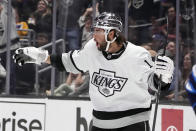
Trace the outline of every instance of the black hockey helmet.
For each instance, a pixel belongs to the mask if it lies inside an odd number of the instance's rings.
[[[122,21],[120,17],[120,16],[117,15],[113,13],[104,12],[102,13],[95,18],[93,25],[93,27],[99,28],[103,29],[108,32],[112,29],[114,29],[118,31],[119,32],[123,31],[122,30]]]

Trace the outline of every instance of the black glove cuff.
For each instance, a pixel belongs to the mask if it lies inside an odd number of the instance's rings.
[[[50,55],[50,57],[51,65],[55,67],[60,71],[65,71],[65,68],[62,62],[61,57],[60,55]]]
[[[159,82],[161,82],[161,90],[163,91],[164,90],[168,90],[170,86],[170,83],[168,84],[165,83],[160,80],[160,78],[158,78],[158,77],[155,73],[153,79],[156,90],[157,88],[158,90]]]

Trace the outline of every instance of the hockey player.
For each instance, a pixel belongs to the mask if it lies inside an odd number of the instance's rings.
[[[192,69],[192,71],[189,77],[189,79],[185,87],[188,94],[188,97],[190,101],[192,106],[195,113],[196,115],[196,65],[194,65]]]
[[[79,50],[75,50],[68,53],[64,53],[60,56],[52,55],[48,55],[48,51],[33,47],[19,48],[14,56],[15,62],[21,65],[25,63],[34,63],[38,64],[45,63],[51,64],[61,70],[67,70],[65,71],[76,73],[89,71],[90,75],[90,86],[89,90],[90,98],[93,104],[94,109],[93,112],[93,124],[92,131],[149,131],[149,122],[151,107],[151,97],[148,91],[149,87],[156,91],[157,80],[155,76],[163,75],[161,81],[166,84],[171,82],[174,66],[172,60],[165,56],[159,56],[157,61],[153,64],[149,52],[143,48],[126,41],[124,37],[121,35],[122,27],[122,22],[119,16],[112,13],[103,12],[97,17],[93,26],[93,38],[87,43],[83,49]]]

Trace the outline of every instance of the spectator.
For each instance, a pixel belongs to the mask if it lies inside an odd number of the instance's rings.
[[[152,35],[152,43],[151,48],[156,51],[158,51],[163,48],[163,47],[166,43],[166,41],[164,37],[165,36],[163,36],[159,34],[156,34]]]
[[[92,15],[93,11],[93,8],[92,7],[88,7],[85,11],[81,17],[80,15],[79,22],[78,20],[79,25],[82,30],[82,34],[81,43],[82,49],[87,42],[88,41],[92,38],[92,31],[91,33],[92,21],[93,21],[92,19],[93,15],[92,17],[93,13]],[[96,3],[96,16],[99,15],[99,9],[98,11],[99,3]]]
[[[88,96],[89,94],[89,85],[90,77],[89,72],[85,72],[87,73],[84,73],[83,77],[84,77],[82,82],[81,85],[75,87],[73,91],[73,92],[70,93],[69,96],[77,96],[81,97],[84,96]]]
[[[175,42],[171,41],[167,44],[165,52],[166,57],[167,56],[173,60],[175,60],[176,50],[176,46]],[[158,53],[160,55],[164,54],[163,53],[163,48],[159,50]]]
[[[52,4],[53,1],[51,0],[45,0],[48,2],[48,5],[51,9],[52,7],[53,2]]]
[[[81,47],[81,43],[82,31],[79,25],[78,21],[80,17],[81,16],[83,15],[87,8],[87,7],[91,7],[90,2],[91,4],[91,0],[73,0],[69,1],[65,0],[61,0],[57,1],[57,27],[56,38],[59,39],[64,39],[66,44],[66,52],[70,51],[71,50],[80,49]],[[91,13],[91,8],[89,8],[90,10]],[[59,48],[58,46],[57,48]]]
[[[166,14],[169,7],[177,5],[176,4],[176,0],[160,0],[159,5],[160,3],[159,11],[159,15],[160,17],[164,17],[165,13]]]
[[[49,43],[49,39],[47,34],[43,33],[39,33],[38,35],[37,33],[36,41],[37,45],[36,43],[36,47],[39,47]]]
[[[187,94],[185,88],[185,84],[186,84],[192,68],[194,61],[194,53],[188,52],[190,53],[185,54],[183,61],[182,76],[181,80],[180,81],[178,92],[178,100],[182,101],[186,99],[187,98]],[[175,94],[173,92],[169,95],[165,97],[169,99],[171,100],[174,99]]]
[[[48,81],[51,81],[51,70],[47,70],[41,73],[39,73],[39,93],[43,93],[43,94],[47,91],[45,90],[50,90],[51,85],[49,84],[52,84]],[[36,43],[35,47],[40,47],[45,45],[49,43],[49,39],[47,34],[45,33],[40,33],[36,35]],[[45,68],[49,65],[43,64],[39,67],[40,70]],[[52,48],[50,47],[47,48],[51,54],[52,51]]]
[[[62,84],[54,90],[54,95],[57,96],[77,96],[83,93],[88,91],[89,76],[88,73],[82,74],[81,73],[77,74],[69,73],[68,77],[66,81],[66,83]],[[47,95],[51,95],[51,93],[48,89],[46,92]]]
[[[81,28],[84,27],[85,23],[87,17],[92,17],[93,8],[91,7],[90,7],[86,9],[82,16],[81,15],[78,21],[79,25]]]
[[[2,63],[3,67],[6,67],[6,55],[7,35],[8,33],[7,26],[8,20],[7,22],[8,16],[7,8],[8,6],[7,0],[1,0],[0,3],[0,51],[1,65]],[[12,7],[11,20],[11,34],[10,32],[11,43],[10,47],[11,53],[11,57],[17,47],[20,47],[19,39],[16,30],[15,12],[15,11]],[[11,62],[10,60],[10,94],[15,94],[15,69],[16,67],[12,60]]]
[[[165,38],[163,34],[161,34],[161,26],[160,26],[162,21],[157,21],[159,20],[155,19],[155,17],[152,17],[151,19],[152,25],[153,26],[149,27],[150,35],[152,39],[152,48],[157,51],[161,48],[163,47],[163,46],[166,42]]]
[[[57,38],[58,39],[62,38],[67,41],[68,44],[66,46],[66,51],[68,51],[76,49],[80,49],[81,45],[80,43],[81,35],[81,31],[78,22],[79,18],[84,12],[89,5],[91,1],[89,0],[74,0],[70,1],[64,0],[59,0],[57,4],[57,30],[56,34]]]
[[[39,0],[12,0],[12,4],[13,6],[17,11],[19,15],[21,21],[27,21],[30,16],[30,14],[31,14],[35,11],[37,7],[36,7]]]
[[[136,23],[137,27],[135,29],[137,32],[137,40],[135,44],[140,45],[143,43],[146,43],[151,42],[151,37],[149,31],[149,27],[147,26],[141,26],[141,25],[149,23],[151,19],[152,15],[153,0],[144,1],[146,0],[139,1],[137,0],[132,0],[131,2],[130,0],[128,7],[129,5],[129,15],[131,16],[129,16],[132,21],[135,21],[132,23]]]
[[[36,11],[34,12],[28,20],[29,28],[34,29],[37,34],[42,33],[44,33],[48,35],[48,38],[50,38],[52,30],[52,17],[51,10],[48,5],[48,2],[45,0],[40,0],[38,3]]]
[[[174,60],[176,53],[176,46],[175,42],[171,41],[167,44],[166,49],[167,56],[168,56],[172,59]]]
[[[88,94],[89,80],[89,75],[90,74],[86,73],[83,75],[79,74],[78,73],[76,77],[74,74],[70,73],[69,74],[65,84],[60,85],[54,92],[54,95],[61,96],[68,96],[66,95],[73,96],[77,96],[83,94]],[[89,15],[93,12],[91,12],[91,8],[87,8],[86,12],[80,17],[79,21],[80,25],[83,25],[82,30],[82,41],[81,39],[82,44],[82,48],[84,47],[87,42],[91,39],[92,39],[91,27],[92,25],[92,17]],[[73,89],[72,87],[71,89],[71,85],[74,85]],[[73,82],[74,78],[76,80]],[[82,24],[84,21],[84,25]],[[45,93],[49,93],[49,94],[51,93],[47,92]],[[75,76],[76,78],[72,77]],[[81,77],[82,76],[84,77]]]
[[[82,30],[82,37],[81,41],[82,49],[86,43],[93,37],[92,34],[91,30],[92,24],[92,18],[93,17],[90,16],[86,17],[85,22],[85,24]]]
[[[72,77],[76,75],[69,73],[68,77],[65,84],[60,85],[54,92],[54,95],[60,96],[64,95],[63,96],[71,95],[69,96],[77,96],[83,92],[86,88],[88,88],[89,77],[88,76],[90,75],[84,75],[84,80],[82,79],[81,74],[77,74],[76,78]],[[83,15],[80,17],[78,22],[79,24],[82,29],[82,40],[81,38],[82,45],[82,49],[86,43],[92,38],[91,28],[92,24],[92,11],[93,11],[92,7],[88,7],[90,8],[87,8]],[[71,88],[71,84],[72,86],[74,82],[74,88],[75,89]],[[74,78],[76,80],[73,82]],[[97,11],[98,13],[98,10]]]
[[[173,41],[175,41],[176,37],[176,13],[175,8],[176,7],[172,6],[168,8],[168,14],[167,12],[168,18],[168,26],[167,23],[163,25],[161,31],[164,36],[167,37],[167,33],[168,35],[168,40]]]

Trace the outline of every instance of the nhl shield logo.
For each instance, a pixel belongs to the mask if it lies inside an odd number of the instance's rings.
[[[101,69],[100,69],[98,73],[96,72],[94,72],[92,78],[91,83],[97,87],[98,87],[99,92],[106,97],[114,95],[115,91],[116,91],[120,92],[124,86],[126,82],[129,79],[121,77],[115,75],[115,72],[105,70]]]
[[[143,7],[144,1],[144,0],[133,0],[133,4],[132,2],[134,8],[139,9],[142,5]]]

